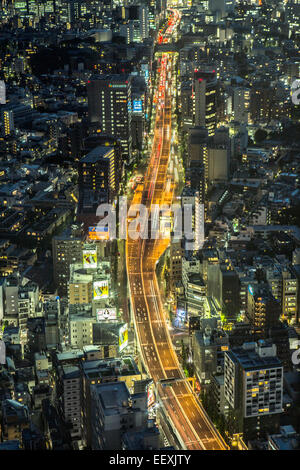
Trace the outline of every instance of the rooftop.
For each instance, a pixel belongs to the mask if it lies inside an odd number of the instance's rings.
[[[97,146],[80,160],[81,163],[95,163],[101,160],[108,158],[110,154],[113,149],[112,147],[102,146]]]

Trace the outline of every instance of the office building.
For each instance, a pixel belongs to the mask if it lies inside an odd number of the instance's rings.
[[[118,193],[122,175],[123,169],[123,162],[122,149],[120,139],[107,134],[97,132],[94,134],[92,134],[85,138],[83,144],[83,149],[87,154],[92,151],[97,147],[107,147],[107,150],[112,147],[114,149],[113,160],[111,160],[111,165],[110,169],[112,176],[114,173],[114,181],[115,182],[111,181],[110,192],[110,198],[111,198]]]
[[[182,261],[183,251],[180,239],[179,241],[174,240],[171,244],[170,247],[170,290],[174,295],[177,283],[181,281],[182,279]]]
[[[140,35],[141,41],[148,38],[149,36],[149,12],[148,7],[144,4],[143,4],[139,6],[139,13],[140,31]]]
[[[282,272],[282,319],[288,320],[289,323],[296,324],[299,320],[299,280],[297,276],[296,271],[292,269],[284,269]]]
[[[248,124],[249,115],[250,109],[250,89],[243,87],[235,87],[233,91],[233,110],[234,120],[242,124]]]
[[[30,416],[29,412],[28,407],[22,404],[15,400],[6,399],[1,402],[1,441],[21,440],[22,431],[25,429],[30,427]]]
[[[214,299],[220,307],[224,316],[227,321],[234,321],[239,314],[241,305],[240,304],[240,284],[239,277],[237,273],[230,263],[225,261],[218,264],[216,261],[208,262],[207,267],[208,289],[208,295]]]
[[[83,237],[81,227],[76,225],[73,225],[62,234],[53,237],[52,242],[53,273],[55,286],[56,286],[58,295],[67,296],[68,290],[68,284],[70,276],[70,265],[76,263],[82,262],[82,257]]]
[[[131,80],[130,76],[122,75],[99,75],[88,82],[88,105],[89,119],[91,123],[98,123],[100,127],[101,132],[108,134],[120,139],[124,160],[130,163],[132,142],[131,135]]]
[[[265,333],[267,329],[278,324],[279,319],[280,315],[280,304],[274,297],[269,286],[263,283],[255,285],[249,285],[248,288],[247,311],[247,316],[252,325],[256,328],[263,334]]]
[[[214,375],[217,374],[221,374],[224,364],[224,352],[228,350],[229,344],[228,336],[221,330],[217,328],[217,323],[216,319],[212,318],[210,319],[204,319],[200,320],[200,330],[192,332],[192,342],[193,360],[196,375],[200,383],[204,386],[210,384]]]
[[[116,171],[116,161],[113,147],[98,146],[81,159],[78,165],[79,206],[79,212],[85,212],[86,208],[90,210],[94,207],[95,214],[99,204],[109,202],[115,194],[116,188],[116,181],[115,177]]]
[[[7,136],[12,134],[14,130],[14,120],[13,111],[11,110],[4,110],[2,113],[2,119],[3,125],[4,135]]]
[[[198,250],[202,247],[204,240],[204,224],[205,220],[204,197],[203,180],[199,179],[198,189],[188,186],[184,186],[181,196],[181,205],[184,215],[184,219],[182,224],[185,238],[184,242],[185,244],[185,249],[194,251]]]
[[[70,305],[92,304],[92,301],[97,303],[109,298],[110,270],[110,266],[109,262],[97,262],[96,250],[92,249],[85,249],[83,255],[85,260],[89,259],[89,264],[85,262],[73,264],[70,267],[70,275],[68,287],[68,297]],[[93,258],[94,265],[91,265],[91,257]]]
[[[124,382],[131,392],[137,383],[142,379],[142,375],[138,369],[132,357],[128,356],[118,357],[118,353],[111,357],[104,358],[100,346],[84,346],[85,360],[80,363],[82,378],[82,395],[83,399],[82,403],[83,423],[83,435],[85,443],[91,447],[91,416],[93,412],[91,405],[91,386],[104,383],[115,383],[120,381]]]
[[[194,122],[195,126],[203,126],[207,128],[209,137],[214,135],[217,121],[216,114],[216,103],[217,85],[216,70],[195,70],[194,75]]]
[[[226,182],[228,180],[229,172],[229,151],[227,145],[221,145],[217,146],[212,144],[207,150],[208,174],[208,184],[211,185],[214,183]]]
[[[96,318],[92,314],[90,310],[86,311],[82,307],[82,311],[77,313],[70,313],[69,318],[69,342],[72,348],[77,349],[83,349],[84,346],[88,346],[93,344],[93,326],[96,322]]]
[[[81,376],[79,367],[74,365],[64,365],[58,368],[58,373],[56,389],[56,396],[58,403],[64,422],[68,425],[70,434],[72,440],[81,440],[81,426],[82,422],[81,413]]]
[[[124,381],[123,382],[110,383],[96,384],[91,386],[91,401],[93,412],[91,417],[92,439],[92,450],[113,450],[121,448],[122,435],[129,430],[135,431],[140,430],[146,427],[147,419],[147,398],[146,394],[131,395]]]
[[[188,134],[188,164],[190,165],[194,163],[194,162],[198,162],[202,163],[205,168],[207,164],[207,157],[208,137],[208,133],[207,128],[200,126],[189,127]]]
[[[244,440],[252,439],[260,437],[265,437],[267,433],[272,432],[279,428],[279,419],[282,412],[283,386],[283,367],[276,354],[276,346],[261,340],[256,343],[244,343],[242,347],[236,348],[225,352],[224,373],[224,388],[225,397],[236,417],[236,432],[244,433]]]
[[[200,274],[192,273],[188,275],[188,279],[186,287],[186,294],[187,308],[188,316],[197,316],[203,317],[205,313],[206,291],[206,286]]]
[[[280,430],[278,434],[269,433],[268,438],[268,450],[275,450],[279,451],[288,450],[300,450],[300,435],[296,431],[293,426],[289,425],[280,426]]]

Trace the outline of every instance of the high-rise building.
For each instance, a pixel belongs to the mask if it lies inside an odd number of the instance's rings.
[[[249,285],[248,288],[247,315],[252,325],[261,331],[262,335],[270,327],[274,326],[278,323],[280,314],[280,302],[275,299],[268,284],[261,283],[256,285]]]
[[[70,344],[72,348],[81,349],[85,346],[93,345],[93,324],[96,323],[96,317],[91,315],[91,311],[85,312],[83,310],[82,314],[69,314],[69,338]],[[82,289],[82,283],[81,286]]]
[[[214,135],[217,121],[216,116],[216,103],[217,85],[216,70],[196,70],[194,72],[194,122],[195,126],[203,126],[207,128],[209,137]]]
[[[82,263],[78,264],[72,264],[70,267],[70,276],[68,292],[68,297],[70,305],[86,304],[90,304],[92,302],[93,294],[93,273],[89,272],[85,269],[82,268]]]
[[[193,362],[195,367],[195,372],[201,384],[206,385],[210,383],[214,374],[222,372],[224,363],[224,352],[228,350],[229,346],[229,340],[227,335],[224,331],[217,328],[217,322],[216,318],[206,318],[201,320],[200,321],[200,330],[193,332],[192,337]]]
[[[82,420],[81,413],[81,376],[79,367],[75,365],[63,365],[58,368],[58,378],[56,386],[56,390],[57,398],[64,421],[69,426],[71,438],[73,440],[81,440],[81,424]]]
[[[183,125],[185,129],[189,129],[193,124],[193,99],[192,86],[190,82],[186,82],[181,83],[180,101],[182,126]]]
[[[115,152],[113,147],[97,146],[78,162],[78,178],[79,198],[77,210],[77,220],[84,224],[84,232],[87,233],[90,227],[96,225],[99,220],[97,213],[97,209],[101,204],[105,204],[113,200],[117,189],[116,179],[117,165]]]
[[[218,263],[213,256],[212,258],[212,262],[207,262],[208,295],[212,297],[216,301],[225,317],[229,321],[235,320],[239,314],[241,305],[240,302],[240,282],[238,274],[228,261]]]
[[[250,104],[250,89],[243,87],[235,87],[233,94],[233,106],[234,120],[242,124],[248,124],[248,116],[250,109],[249,110]]]
[[[224,145],[220,145],[218,146],[214,145],[208,148],[207,154],[208,168],[208,183],[211,184],[219,182],[225,182],[228,180],[229,172],[229,158],[228,147]]]
[[[70,265],[70,277],[68,286],[69,302],[70,305],[79,305],[97,303],[109,298],[110,288],[109,290],[110,280],[110,263],[107,261],[97,261],[97,250],[95,244],[84,244],[83,249],[83,262]]]
[[[189,128],[188,133],[188,163],[189,165],[196,161],[202,163],[205,168],[207,165],[207,156],[208,136],[208,132],[206,128],[200,126],[197,126]]]
[[[170,246],[170,291],[174,294],[177,283],[181,281],[182,279],[182,261],[183,251],[181,243],[181,240],[173,240]]]
[[[299,293],[299,281],[296,272],[292,269],[284,269],[282,272],[282,314],[283,318],[293,323],[297,323],[299,319],[298,315],[299,307],[299,299],[298,301]]]
[[[235,432],[244,434],[244,440],[266,437],[267,433],[276,430],[279,426],[279,418],[282,411],[283,389],[283,367],[276,354],[276,346],[261,340],[256,343],[244,343],[242,347],[235,348],[225,352],[224,365],[224,393],[232,411],[235,415]]]
[[[203,317],[205,312],[205,304],[207,291],[206,290],[206,286],[200,274],[190,273],[188,277],[186,288],[186,294],[187,308],[188,316],[198,316]]]
[[[98,146],[91,151],[80,160],[78,167],[79,204],[79,206],[84,205],[84,201],[87,195],[92,195],[95,204],[105,203],[112,199],[116,191],[116,160],[114,150],[112,147]]]
[[[290,117],[292,104],[291,104],[290,100],[287,100],[283,91],[278,85],[262,80],[253,83],[250,94],[250,116],[252,123],[262,122],[263,123],[269,122],[273,120],[279,120],[284,117]]]
[[[88,82],[88,105],[90,122],[98,123],[102,132],[113,136],[120,139],[124,160],[129,162],[131,157],[131,112],[131,81],[130,76],[124,75],[99,75]]]
[[[68,21],[69,23],[73,23],[74,22],[80,18],[82,11],[82,6],[85,4],[80,0],[68,0],[67,5]]]
[[[12,133],[14,130],[14,120],[13,111],[9,110],[4,110],[2,114],[2,120],[4,128],[4,135],[6,136],[12,134]]]
[[[185,249],[196,251],[202,247],[204,240],[204,202],[203,200],[204,192],[199,180],[199,189],[195,189],[188,186],[185,186],[182,192],[181,199],[181,203],[184,213],[184,221],[183,225],[187,225],[183,227],[185,236]]]
[[[10,276],[12,277],[5,278],[2,288],[3,290],[3,296],[4,316],[4,320],[8,320],[8,323],[13,324],[17,327],[18,321],[18,302],[19,282],[16,277]]]
[[[53,237],[52,242],[52,251],[53,263],[54,281],[58,294],[65,297],[68,293],[68,285],[70,274],[70,265],[73,263],[79,263],[82,259],[82,250],[83,238],[81,228],[76,224],[62,234]]]
[[[145,39],[149,37],[149,13],[148,8],[146,5],[142,4],[139,8],[139,12],[140,32],[140,36],[141,40]]]
[[[228,134],[223,128],[219,128],[213,137],[208,137],[208,129],[200,126],[196,126],[189,129],[188,140],[188,164],[191,165],[195,162],[200,162],[203,167],[204,172],[205,192],[211,184],[218,182],[224,182],[228,180],[229,174],[230,152],[230,142]]]
[[[299,265],[300,263],[300,248],[297,247],[293,252],[292,260],[292,264],[295,265]]]
[[[222,18],[228,14],[229,12],[233,12],[235,4],[235,0],[209,0],[209,10],[213,13],[217,13],[221,16],[219,17]]]
[[[115,182],[110,189],[110,196],[111,198],[118,193],[123,169],[123,160],[122,149],[120,139],[110,135],[98,132],[90,135],[84,139],[83,148],[84,146],[84,151],[89,152],[93,150],[99,146],[109,147],[114,149],[114,159],[112,163],[111,172],[114,173],[115,178]]]

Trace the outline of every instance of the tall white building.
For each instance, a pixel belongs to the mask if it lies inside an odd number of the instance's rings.
[[[140,36],[141,40],[145,39],[149,37],[149,14],[148,7],[145,5],[141,5],[139,8],[139,12],[140,30]]]

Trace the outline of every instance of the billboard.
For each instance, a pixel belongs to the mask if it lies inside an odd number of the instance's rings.
[[[147,404],[148,408],[152,406],[155,402],[154,385],[152,384],[151,383],[148,387],[147,400]]]
[[[96,317],[98,322],[110,320],[116,320],[117,318],[116,308],[106,308],[104,309],[97,309],[96,312]]]
[[[106,227],[89,227],[89,239],[92,240],[109,240],[109,231],[108,226],[104,226]]]
[[[142,100],[135,99],[134,101],[133,99],[133,112],[142,112],[143,108],[142,104]]]
[[[97,251],[95,250],[83,250],[83,267],[86,268],[96,268],[97,266]]]
[[[94,300],[98,300],[108,298],[108,280],[105,280],[101,281],[95,281],[93,284],[93,298]]]
[[[128,326],[129,325],[125,324],[120,328],[119,333],[119,352],[121,352],[127,347],[128,343]]]

